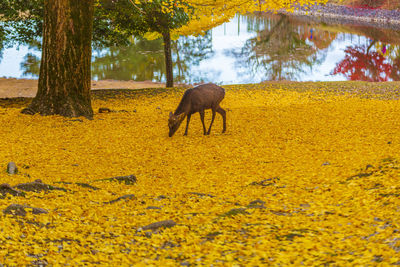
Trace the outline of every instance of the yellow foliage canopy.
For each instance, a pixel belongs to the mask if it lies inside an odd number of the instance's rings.
[[[181,128],[173,138],[168,137],[167,120],[169,111],[174,110],[183,94],[181,90],[140,93],[107,92],[97,93],[93,101],[94,108],[107,107],[117,112],[95,114],[94,120],[77,120],[54,116],[29,116],[20,114],[21,105],[0,104],[0,162],[3,170],[0,174],[0,183],[16,184],[41,179],[44,183],[65,188],[67,192],[56,190],[43,193],[26,192],[25,197],[8,195],[0,199],[0,211],[13,203],[45,209],[50,213],[34,215],[29,211],[25,217],[4,215],[0,221],[0,263],[11,266],[45,262],[51,265],[105,265],[125,266],[129,264],[162,266],[186,264],[223,266],[236,264],[244,266],[333,264],[338,266],[388,264],[399,263],[400,231],[399,191],[400,163],[400,105],[394,94],[379,89],[377,84],[370,84],[368,93],[360,90],[366,83],[267,84],[227,86],[226,97],[221,104],[227,111],[227,132],[221,135],[222,119],[217,116],[211,135],[203,136],[199,117],[193,115],[188,136],[184,137]],[[132,186],[98,179],[129,174],[137,175],[138,183]],[[144,225],[171,219],[178,224],[173,227],[154,231],[142,229]],[[5,171],[6,163],[15,160],[20,173],[10,176]],[[116,97],[105,100],[98,95],[108,94]],[[133,194],[135,196],[114,201],[120,197]],[[99,189],[83,187],[83,183]]]
[[[174,31],[174,35],[194,35],[203,34],[208,30],[216,26],[228,21],[238,13],[243,14],[256,12],[275,11],[281,9],[285,9],[291,12],[295,6],[314,5],[319,3],[324,5],[328,0],[258,0],[260,1],[249,0],[186,0],[187,3],[194,8],[194,12],[192,20],[186,25],[181,28]]]

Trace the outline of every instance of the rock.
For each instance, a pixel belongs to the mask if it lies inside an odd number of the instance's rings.
[[[161,208],[156,206],[149,206],[145,208],[147,209],[160,210],[161,210]]]
[[[10,194],[14,196],[25,196],[25,193],[24,193],[20,191],[15,189],[8,184],[5,183],[0,185],[0,192],[5,198],[6,194]]]
[[[202,193],[194,192],[188,192],[188,194],[190,194],[200,196],[202,197],[207,196],[212,198],[215,197],[214,195]]]
[[[265,179],[261,181],[258,181],[260,182],[255,181],[249,184],[250,185],[260,185],[264,187],[268,186],[275,185],[276,182],[280,180],[280,178],[278,177],[275,177],[271,178]]]
[[[33,182],[23,183],[22,183],[15,186],[14,187],[21,190],[31,192],[37,192],[54,190],[58,190],[62,191],[67,192],[67,189],[53,186],[51,185],[45,184],[39,179],[38,179]]]
[[[160,195],[154,200],[160,201],[161,200],[169,198],[168,197],[164,195]]]
[[[121,183],[121,182],[125,182],[126,185],[132,185],[137,182],[137,179],[135,175],[129,175],[125,176],[120,176],[109,178],[94,180],[97,181],[117,181]]]
[[[163,221],[152,223],[148,225],[142,227],[142,230],[156,230],[163,227],[164,228],[170,228],[176,225],[176,224],[177,223],[172,220],[165,220]]]
[[[367,164],[365,169],[368,170],[370,168],[374,168],[374,166],[370,164]]]
[[[255,200],[250,202],[249,205],[264,205],[265,203],[266,202],[258,199]]]
[[[83,183],[77,182],[75,184],[82,187],[87,188],[94,190],[99,190],[100,188],[93,186],[87,183]]]
[[[98,112],[101,113],[110,113],[111,111],[111,109],[104,107],[100,107],[102,108],[99,108]]]
[[[262,209],[267,208],[264,206],[265,202],[264,201],[257,199],[258,200],[251,201],[247,206],[247,208],[258,208]]]
[[[24,209],[28,209],[31,210],[32,214],[36,215],[39,214],[44,214],[48,213],[48,211],[44,209],[41,208],[31,207],[27,205],[13,204],[11,204],[5,209],[3,211],[4,214],[8,214],[20,216],[25,216],[27,213],[28,212]]]
[[[9,162],[7,166],[7,173],[11,175],[16,174],[18,173],[18,169],[15,163],[13,162]]]
[[[210,241],[215,239],[216,236],[217,238],[217,236],[222,234],[222,232],[216,231],[217,232],[212,232],[208,233],[205,237],[205,239]]]
[[[245,208],[234,208],[229,211],[219,216],[224,217],[230,217],[235,216],[239,214],[251,214],[245,210],[247,209]]]
[[[118,201],[125,199],[134,199],[135,197],[135,195],[131,194],[127,194],[129,195],[126,195],[119,197],[118,198],[107,202],[102,202],[105,204],[112,204]]]
[[[94,190],[98,190],[102,189],[91,185],[87,183],[75,182],[76,183],[61,181],[57,181],[59,182],[55,182],[53,183],[61,184],[65,184],[69,185],[74,184],[82,187],[87,188]]]

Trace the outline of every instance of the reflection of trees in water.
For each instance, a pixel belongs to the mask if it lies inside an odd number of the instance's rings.
[[[273,19],[267,24],[265,29],[258,32],[257,37],[253,38],[247,40],[244,46],[239,53],[234,53],[239,65],[245,67],[253,77],[260,73],[263,75],[262,80],[298,80],[301,74],[306,72],[307,68],[311,70],[313,66],[322,62],[326,54],[317,53],[318,49],[306,38],[304,33],[307,29],[291,24],[288,16],[279,14],[278,19]]]
[[[159,81],[165,81],[165,69],[163,48],[161,39],[157,40],[134,39],[129,46],[102,48],[94,48],[92,59],[92,77],[99,80],[109,79],[124,80],[133,80],[142,81],[146,80]],[[173,48],[175,81],[182,82],[187,82],[200,81],[202,77],[190,75],[190,67],[199,65],[202,60],[208,58],[212,53],[211,33],[201,37],[183,37],[178,40],[173,42]],[[40,58],[31,53],[25,56],[21,66],[24,76],[38,76],[40,68]],[[34,48],[39,49],[37,44],[31,44],[29,48]]]
[[[178,40],[173,42],[172,46],[174,53],[174,60],[175,80],[181,82],[191,83],[203,81],[207,77],[202,77],[198,74],[191,73],[191,67],[199,65],[201,61],[207,59],[213,55],[212,44],[212,36],[210,30],[206,35],[198,37],[182,37]]]
[[[101,79],[136,80],[139,81],[147,80],[158,81],[165,81],[165,69],[162,39],[150,41],[143,39],[137,39],[132,41],[131,45],[124,47],[113,47],[101,50],[97,50],[97,54],[92,61],[92,73],[94,78]],[[175,82],[190,82],[195,78],[189,75],[190,67],[198,64],[212,53],[211,35],[208,34],[201,38],[183,37],[172,44],[174,62]]]
[[[348,46],[345,50],[345,58],[337,64],[335,68],[332,72],[333,75],[342,74],[349,80],[356,80],[378,82],[388,81],[392,80],[396,81],[400,80],[400,49],[398,45],[384,45],[384,52],[381,50],[372,50],[377,47],[377,41],[371,40],[370,44],[352,46]]]
[[[20,67],[23,71],[22,76],[26,77],[27,76],[35,77],[36,79],[39,75],[40,69],[40,58],[32,53],[27,53],[24,57],[24,61],[20,63]],[[28,45],[28,49],[38,51],[40,51],[41,47],[41,43],[40,39],[35,39],[37,40],[31,40],[29,44]]]
[[[30,76],[38,78],[40,70],[40,58],[35,55],[31,53],[29,53],[24,56],[24,61],[20,63],[20,66],[23,71],[22,77],[23,76]]]
[[[164,58],[164,54],[162,48],[162,40],[149,41],[141,39],[133,40],[131,45],[123,47],[112,47],[104,49],[97,49],[92,57],[92,77],[101,80],[106,79],[129,80],[146,80],[161,81],[164,77],[165,73]]]
[[[257,37],[248,39],[240,50],[229,50],[228,53],[235,58],[237,71],[242,78],[242,82],[250,82],[256,78],[262,80],[297,80],[313,68],[317,67],[324,60],[329,46],[337,35],[334,31],[330,31],[325,27],[309,24],[301,23],[289,16],[277,15],[262,16],[250,15],[239,18],[247,23],[247,29],[240,28],[240,31],[257,32]],[[161,40],[149,41],[135,38],[129,46],[124,47],[94,48],[92,70],[93,77],[99,79],[142,80],[165,81],[165,68],[162,44]],[[400,80],[400,45],[385,45],[387,51],[383,56],[384,60],[370,53],[382,51],[382,43],[376,42],[371,45],[369,53],[365,54],[368,48],[356,48],[346,50],[348,56],[342,64],[341,69],[336,68],[336,73],[348,73],[348,78],[352,75],[358,79],[378,80],[383,78],[387,80]],[[199,37],[183,37],[172,43],[173,51],[175,82],[193,83],[205,80],[216,80],[220,78],[214,69],[206,73],[207,68],[194,71],[201,61],[213,55],[211,32]],[[33,53],[28,53],[21,64],[23,75],[37,77],[39,74],[40,58]],[[0,23],[0,60],[2,49],[14,44],[14,40],[9,40]],[[34,40],[30,39],[29,48],[40,52],[40,40]],[[360,66],[356,64],[363,64],[367,66],[363,75],[355,73],[361,71]],[[396,39],[398,35],[388,33],[384,36],[392,36]],[[353,75],[348,70],[352,68],[356,68]],[[243,78],[250,75],[252,77],[250,81]],[[367,57],[369,61],[362,63]],[[383,38],[381,33],[378,39]],[[357,62],[356,57],[361,57]]]

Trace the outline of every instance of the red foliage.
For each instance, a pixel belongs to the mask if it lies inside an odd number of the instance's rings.
[[[335,68],[331,74],[334,75],[341,73],[349,80],[370,81],[377,82],[388,81],[391,77],[393,66],[386,62],[385,61],[385,57],[379,53],[374,51],[367,51],[367,46],[356,46],[354,47],[347,47],[345,51],[346,55],[344,59],[337,64]]]

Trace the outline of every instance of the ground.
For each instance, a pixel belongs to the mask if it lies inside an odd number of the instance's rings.
[[[0,78],[0,98],[13,97],[34,97],[37,91],[37,87],[38,79],[26,79],[4,78]],[[128,89],[151,88],[156,88],[165,87],[165,84],[156,82],[146,81],[137,82],[135,81],[128,81],[106,80],[99,81],[92,81],[92,90],[105,89]]]
[[[0,191],[5,195],[0,201],[0,210],[9,213],[0,219],[0,263],[11,266],[28,264],[113,265],[125,266],[130,264],[163,266],[172,265],[240,266],[291,265],[386,265],[400,263],[400,202],[399,198],[400,154],[399,83],[328,82],[312,83],[286,83],[226,86],[226,96],[221,104],[227,111],[227,132],[222,134],[222,119],[218,114],[210,136],[203,136],[199,115],[193,115],[188,136],[183,136],[184,126],[172,138],[168,137],[167,117],[176,108],[183,93],[183,89],[105,90],[93,92],[94,120],[20,114],[20,110],[29,103],[30,99],[0,100],[0,160],[3,170],[0,174]],[[130,185],[108,177],[135,175],[137,182]],[[13,175],[6,174],[7,162],[16,162],[19,172]],[[99,113],[99,108],[109,108],[111,112]],[[26,190],[35,187],[36,192]],[[209,111],[205,117],[210,120]]]

